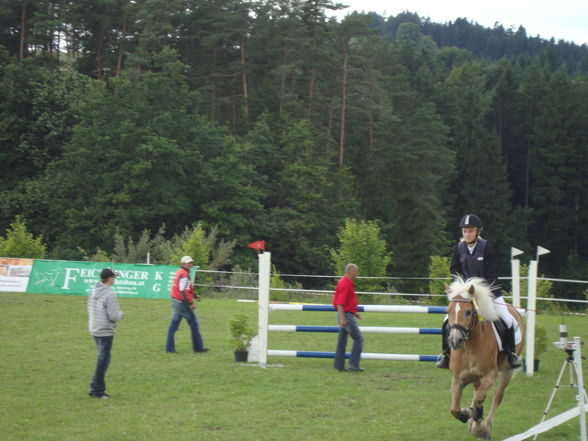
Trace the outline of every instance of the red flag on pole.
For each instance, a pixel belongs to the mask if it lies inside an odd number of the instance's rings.
[[[260,240],[262,241],[256,241],[249,244],[248,245],[250,248],[258,250],[258,254],[261,252],[265,251],[265,240]]]

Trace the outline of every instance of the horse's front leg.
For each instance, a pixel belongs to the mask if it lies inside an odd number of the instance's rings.
[[[489,426],[483,423],[483,404],[486,398],[487,393],[495,381],[496,377],[495,373],[487,375],[474,385],[474,393],[472,405],[472,420],[469,426],[470,433],[475,436],[486,439],[490,439],[491,434],[491,430]]]
[[[466,424],[470,416],[468,413],[463,411],[460,407],[461,397],[465,385],[455,374],[452,378],[452,383],[451,387],[452,393],[452,399],[450,411],[453,416],[457,419]]]

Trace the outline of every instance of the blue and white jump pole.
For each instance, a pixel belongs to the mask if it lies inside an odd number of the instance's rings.
[[[404,361],[436,361],[439,356],[435,355],[398,354],[376,353],[370,353],[362,352],[361,357],[362,360],[370,359],[375,360]],[[333,359],[335,356],[335,352],[307,351],[279,350],[267,350],[269,356],[308,358],[328,358]],[[350,359],[350,354],[346,353],[346,358]]]

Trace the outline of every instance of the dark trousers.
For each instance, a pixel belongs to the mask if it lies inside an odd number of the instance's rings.
[[[348,335],[352,336],[353,342],[352,350],[350,356],[349,367],[354,368],[359,368],[360,359],[363,346],[363,337],[357,324],[355,316],[351,313],[345,311],[345,316],[347,324],[346,328],[340,327],[338,336],[338,340],[334,362],[334,368],[340,370],[345,367],[346,347],[347,345]]]
[[[194,312],[186,303],[173,299],[172,302],[172,317],[168,331],[166,343],[166,352],[175,352],[175,340],[174,336],[179,326],[183,317],[186,320],[190,328],[191,332],[193,351],[196,352],[201,352],[203,349],[203,342],[200,334],[198,321]]]
[[[100,396],[104,394],[106,389],[105,380],[105,375],[110,363],[111,355],[111,350],[113,342],[113,336],[107,336],[101,337],[93,336],[97,350],[97,358],[95,372],[90,388],[90,394],[96,396]]]

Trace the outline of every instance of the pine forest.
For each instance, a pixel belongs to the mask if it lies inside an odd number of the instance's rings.
[[[256,268],[256,255],[246,244],[263,239],[279,272],[293,274],[333,274],[336,270],[331,256],[347,219],[376,225],[388,251],[386,275],[427,277],[433,256],[447,257],[460,234],[458,222],[465,213],[477,213],[484,222],[483,236],[493,243],[499,255],[502,275],[510,275],[510,246],[520,248],[532,257],[538,244],[552,251],[541,261],[541,272],[549,276],[586,280],[588,273],[588,46],[528,36],[524,28],[484,27],[464,19],[439,24],[409,12],[386,18],[373,13],[351,13],[339,21],[331,16],[343,6],[330,0],[0,0],[0,235],[18,219],[47,245],[47,258],[78,260],[98,252],[112,255],[121,237],[135,245],[142,237],[168,239],[198,224],[235,248],[223,268]],[[582,285],[559,287],[558,296],[584,298]]]

